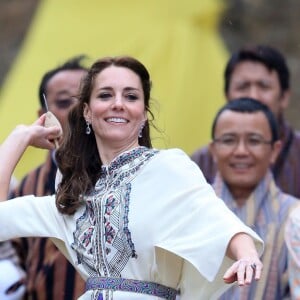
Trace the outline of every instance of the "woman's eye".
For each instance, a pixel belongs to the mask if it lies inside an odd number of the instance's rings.
[[[101,99],[106,99],[111,97],[111,94],[109,93],[101,93],[101,95],[100,93],[98,97]]]
[[[138,97],[134,94],[128,94],[127,97],[129,100],[133,101],[138,99]]]

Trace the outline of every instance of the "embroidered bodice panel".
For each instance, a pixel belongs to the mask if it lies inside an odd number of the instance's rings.
[[[76,229],[73,235],[75,237],[72,247],[76,252],[79,265],[81,263],[90,276],[105,276],[120,277],[121,272],[131,257],[136,258],[138,254],[136,253],[134,243],[131,238],[130,230],[128,227],[128,214],[130,207],[131,183],[141,169],[158,151],[144,147],[139,147],[123,153],[113,160],[109,166],[102,166],[101,175],[95,186],[93,192],[84,198],[86,205],[85,210],[81,217],[76,221]]]

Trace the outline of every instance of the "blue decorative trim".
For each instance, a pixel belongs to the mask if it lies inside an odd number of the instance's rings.
[[[176,300],[176,295],[180,294],[179,290],[174,289],[154,282],[144,281],[132,279],[119,278],[107,277],[89,277],[86,282],[86,290],[100,289],[105,290],[133,292],[136,293],[151,295],[162,298],[168,300]]]
[[[84,199],[86,207],[82,214],[76,221],[76,228],[73,234],[74,240],[71,246],[77,255],[77,263],[82,264],[89,276],[101,276],[118,278],[128,262],[130,258],[137,259],[138,256],[129,226],[129,217],[131,190],[131,183],[138,174],[138,173],[158,152],[158,150],[142,147],[138,147],[121,154],[112,161],[109,165],[101,167],[101,175],[94,188],[88,195],[84,195]]]

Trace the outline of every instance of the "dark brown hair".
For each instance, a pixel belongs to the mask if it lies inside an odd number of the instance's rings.
[[[70,111],[68,118],[68,128],[61,146],[57,151],[56,156],[58,167],[62,175],[62,179],[58,187],[56,202],[57,207],[60,212],[69,215],[73,214],[82,202],[83,196],[91,191],[100,175],[102,163],[100,159],[93,130],[88,136],[85,132],[86,128],[86,123],[83,114],[85,103],[89,103],[91,94],[96,76],[105,69],[111,66],[125,67],[136,73],[139,77],[143,88],[145,109],[152,119],[146,122],[142,132],[142,137],[139,138],[139,145],[151,148],[152,146],[150,136],[149,122],[153,121],[153,115],[149,108],[151,85],[149,73],[143,64],[134,58],[126,56],[108,57],[100,59],[93,64],[84,78],[81,85],[78,104]]]

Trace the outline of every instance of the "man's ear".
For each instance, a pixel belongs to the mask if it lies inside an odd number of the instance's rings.
[[[290,90],[287,90],[283,92],[281,97],[280,100],[280,105],[282,110],[284,110],[288,107],[291,94]]]
[[[270,158],[270,163],[273,164],[275,163],[279,155],[282,148],[282,142],[279,140],[275,142],[272,147],[272,152]]]
[[[213,158],[214,162],[215,162],[217,161],[215,151],[216,151],[215,146],[215,145],[212,140],[208,145],[209,151]]]

